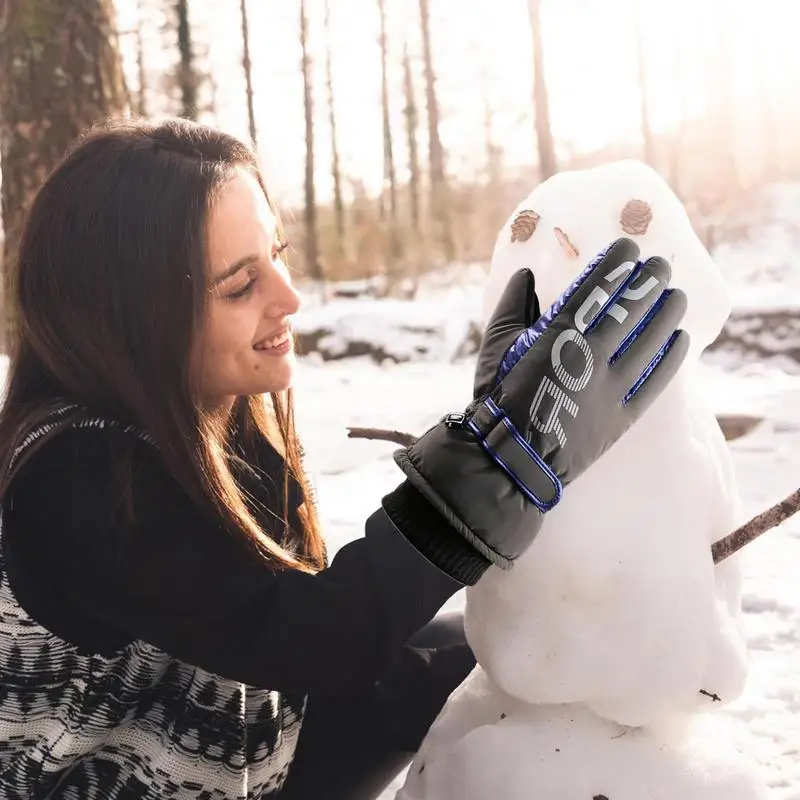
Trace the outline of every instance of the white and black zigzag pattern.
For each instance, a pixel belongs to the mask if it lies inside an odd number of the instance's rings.
[[[134,642],[110,657],[84,652],[38,625],[19,605],[9,584],[4,559],[0,554],[0,796],[6,800],[222,800],[252,800],[277,794],[287,775],[301,727],[305,699],[256,689],[188,665],[143,641]],[[81,420],[79,426],[116,424],[106,420]],[[43,428],[26,439],[25,447],[47,431]]]

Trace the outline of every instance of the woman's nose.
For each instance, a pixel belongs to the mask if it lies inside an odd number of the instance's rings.
[[[274,265],[270,268],[270,279],[267,286],[267,302],[270,316],[281,316],[295,314],[301,306],[301,299],[300,295],[293,285],[287,270]]]

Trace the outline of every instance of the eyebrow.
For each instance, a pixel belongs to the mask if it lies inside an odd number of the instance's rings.
[[[249,254],[238,260],[224,271],[213,279],[212,285],[216,286],[232,277],[243,268],[258,261],[260,256],[257,254]]]

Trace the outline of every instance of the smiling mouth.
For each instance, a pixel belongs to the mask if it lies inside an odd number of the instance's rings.
[[[291,340],[291,331],[287,328],[282,332],[274,336],[267,339],[264,339],[254,345],[254,349],[261,351],[275,349],[279,348]]]

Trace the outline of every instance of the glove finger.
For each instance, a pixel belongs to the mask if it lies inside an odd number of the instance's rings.
[[[514,328],[518,333],[520,329],[527,327],[535,321],[535,317],[531,318],[535,296],[535,279],[531,270],[527,268],[521,268],[514,273],[509,280],[496,306],[486,327],[487,331],[495,329],[507,329]]]
[[[517,337],[540,316],[538,299],[535,292],[535,279],[530,269],[520,269],[512,275],[494,311],[482,337],[475,373],[475,397],[481,396],[489,392],[496,384],[499,368],[506,353]]]
[[[582,308],[575,313],[578,323],[588,315],[592,317],[584,329],[584,335],[596,358],[610,360],[614,354],[621,350],[626,342],[637,333],[655,311],[659,309],[659,299],[668,286],[671,276],[671,267],[667,261],[659,257],[653,257],[642,263],[637,263],[634,268],[626,273],[621,282],[610,293],[600,289],[591,299],[597,309],[589,310]]]
[[[666,341],[640,377],[630,388],[623,399],[623,403],[628,411],[633,414],[634,419],[638,418],[665,388],[675,375],[685,358],[689,348],[690,338],[687,332],[683,330],[676,330]]]
[[[639,323],[624,339],[617,350],[609,359],[609,364],[618,378],[623,392],[627,392],[645,372],[662,347],[679,327],[687,308],[687,299],[685,293],[679,289],[668,289],[661,294]]]
[[[604,309],[617,289],[626,281],[637,262],[639,251],[638,245],[632,239],[620,238],[614,242],[594,259],[565,291],[537,320],[532,326],[522,332],[504,357],[498,373],[498,378],[504,378],[532,348],[537,340],[547,333],[557,336],[566,329],[575,328],[581,333],[596,319],[602,319]]]

